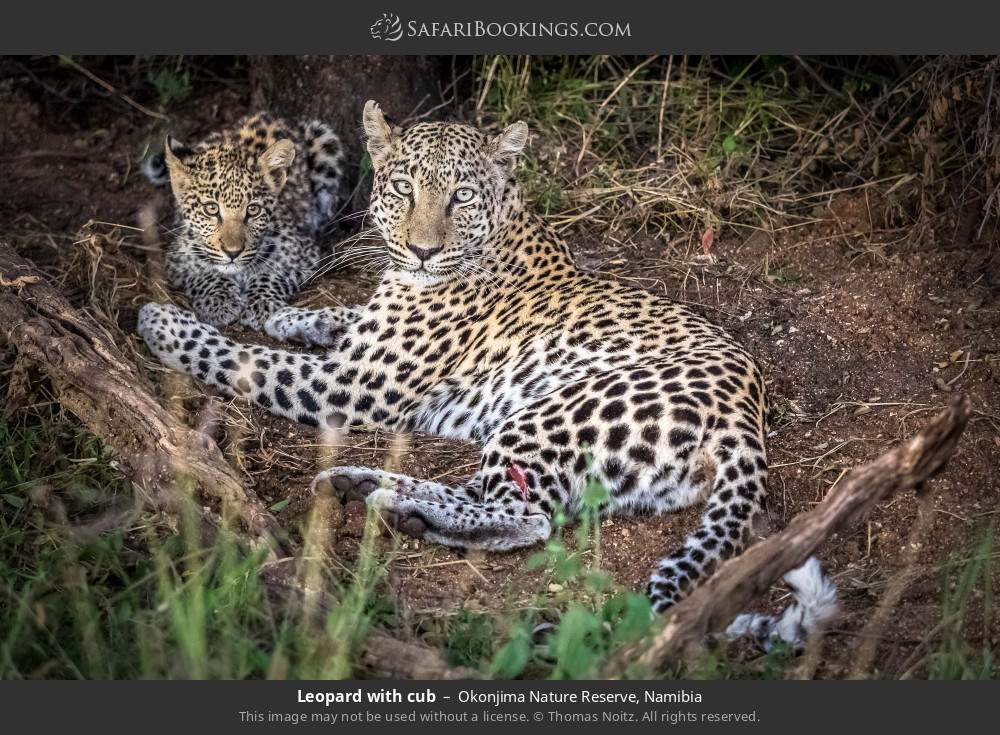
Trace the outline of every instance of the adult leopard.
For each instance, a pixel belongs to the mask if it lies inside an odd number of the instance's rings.
[[[376,103],[365,105],[364,123],[374,174],[370,214],[385,242],[390,265],[370,302],[343,316],[353,324],[325,355],[303,354],[237,343],[172,305],[147,304],[140,312],[139,331],[152,351],[166,364],[189,373],[231,395],[243,396],[279,415],[316,427],[373,425],[395,430],[415,430],[483,443],[481,467],[467,483],[451,486],[369,468],[339,467],[323,471],[316,480],[346,496],[364,496],[405,532],[450,546],[502,550],[528,546],[549,537],[555,510],[577,511],[589,476],[610,489],[605,513],[670,511],[707,499],[700,527],[658,565],[647,587],[655,609],[662,612],[748,542],[754,517],[763,509],[767,476],[764,379],[753,357],[725,331],[682,304],[577,270],[567,245],[524,206],[511,170],[528,137],[527,125],[518,121],[493,138],[463,124],[421,123],[404,130],[390,127]]]

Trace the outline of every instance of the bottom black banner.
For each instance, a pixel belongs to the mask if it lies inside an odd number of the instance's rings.
[[[471,726],[486,726],[492,729],[530,727],[558,730],[590,725],[640,732],[680,726],[684,729],[812,733],[888,726],[922,732],[962,723],[989,722],[994,712],[998,685],[988,682],[600,682],[387,682],[365,681],[321,682],[8,682],[0,683],[0,699],[5,727],[11,732],[90,727],[105,733],[176,733],[179,727],[195,727],[199,732],[230,733],[349,727],[356,732],[389,732],[404,727],[448,732]]]

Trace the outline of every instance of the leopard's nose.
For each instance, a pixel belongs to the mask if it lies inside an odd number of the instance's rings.
[[[429,258],[438,253],[443,249],[440,246],[436,247],[420,247],[412,244],[408,244],[408,249],[422,262],[426,262]]]

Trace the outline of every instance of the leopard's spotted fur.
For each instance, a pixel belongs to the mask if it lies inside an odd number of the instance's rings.
[[[235,127],[211,134],[196,145],[188,146],[168,137],[163,154],[148,161],[145,172],[156,183],[170,182],[176,203],[177,223],[167,251],[167,274],[172,285],[186,294],[200,320],[221,327],[237,321],[253,329],[266,328],[274,337],[324,343],[336,325],[334,312],[305,312],[287,305],[316,267],[321,255],[317,236],[343,198],[343,155],[340,140],[328,126],[315,120],[291,124],[262,113],[243,118]]]
[[[339,492],[364,495],[404,530],[446,545],[499,550],[527,546],[548,538],[555,510],[578,511],[589,472],[611,491],[605,512],[665,512],[708,499],[700,527],[658,565],[648,586],[655,608],[662,611],[747,543],[753,518],[764,506],[766,476],[764,379],[752,356],[722,329],[690,309],[665,298],[578,271],[564,242],[524,207],[510,170],[528,135],[522,122],[491,138],[464,124],[420,123],[404,131],[389,128],[377,106],[369,102],[364,119],[375,174],[370,212],[386,243],[392,265],[345,335],[325,354],[300,354],[235,342],[176,307],[148,304],[141,310],[139,331],[160,360],[232,395],[242,395],[277,414],[320,428],[367,424],[482,442],[481,466],[469,481],[456,487],[367,468],[341,467],[320,474]]]

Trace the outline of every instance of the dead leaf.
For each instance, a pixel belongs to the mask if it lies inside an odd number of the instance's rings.
[[[710,225],[701,236],[701,246],[704,255],[709,255],[711,249],[714,241],[714,230]]]

